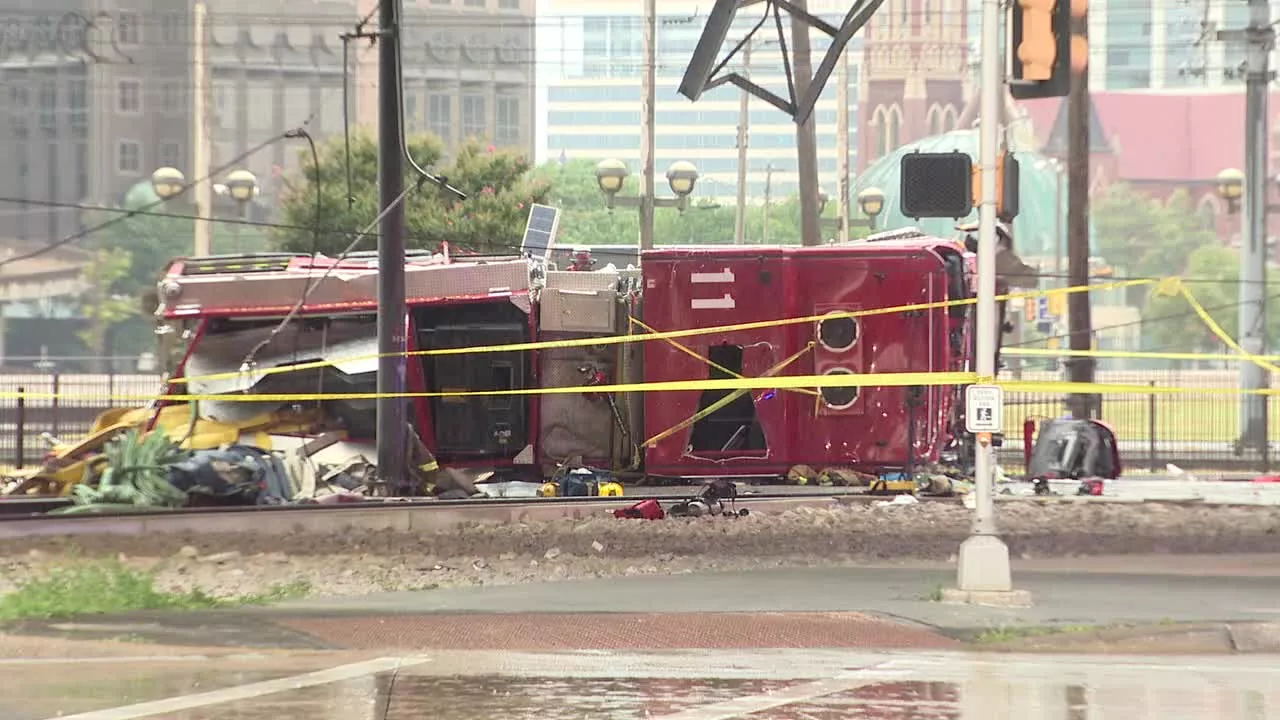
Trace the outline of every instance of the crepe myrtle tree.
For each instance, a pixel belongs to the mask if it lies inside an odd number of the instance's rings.
[[[531,203],[545,203],[550,184],[530,176],[531,163],[523,155],[472,140],[447,156],[443,142],[434,135],[420,134],[407,140],[414,161],[468,194],[463,201],[427,182],[404,200],[408,231],[407,246],[412,249],[436,249],[444,240],[457,249],[491,253],[518,249]],[[299,169],[286,175],[280,203],[280,226],[272,230],[273,244],[280,250],[302,253],[318,252],[332,257],[340,254],[379,214],[377,142],[368,132],[356,131],[350,137],[350,185],[348,181],[346,146],[340,135],[320,146],[318,169],[308,150],[301,150]],[[376,246],[376,230],[355,249],[372,251]],[[417,173],[406,167],[405,186],[412,189],[418,182]],[[320,195],[317,215],[317,187]]]

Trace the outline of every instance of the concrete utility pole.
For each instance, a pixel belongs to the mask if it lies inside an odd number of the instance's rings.
[[[747,202],[747,173],[749,130],[749,103],[750,93],[741,90],[737,135],[737,202],[735,220],[735,244],[742,245],[745,241],[745,229]],[[752,43],[749,39],[743,48],[743,75],[749,77],[751,48]]]
[[[980,383],[991,383],[996,375],[995,361],[998,344],[996,293],[997,217],[997,164],[1000,151],[1000,100],[1003,93],[1000,29],[1000,0],[982,0],[980,127],[981,202],[979,208],[979,241],[977,255],[978,282],[976,312],[976,371]],[[993,496],[995,463],[994,448],[989,442],[980,442],[975,449],[975,489],[976,513],[971,536],[962,543],[958,560],[958,590],[972,599],[974,593],[1006,593],[1012,590],[1011,571],[1007,546],[996,533]]]
[[[1249,0],[1250,20],[1247,29],[1220,32],[1217,39],[1247,43],[1245,155],[1239,297],[1239,344],[1251,355],[1266,355],[1266,218],[1268,211],[1267,190],[1269,93],[1268,86],[1272,76],[1269,66],[1269,58],[1275,39],[1268,0]],[[1242,395],[1240,425],[1240,448],[1257,448],[1262,454],[1264,466],[1269,464],[1268,397],[1260,394]],[[1239,385],[1242,390],[1253,391],[1269,388],[1270,378],[1267,370],[1253,363],[1241,362],[1239,369]]]
[[[1068,154],[1067,158],[1068,192],[1067,228],[1068,282],[1070,286],[1089,285],[1089,214],[1090,164],[1090,119],[1092,111],[1088,78],[1089,69],[1086,63],[1081,70],[1073,70],[1068,98]],[[1091,299],[1088,292],[1078,292],[1067,295],[1068,347],[1075,352],[1092,350]],[[1069,381],[1080,383],[1094,383],[1095,358],[1074,355],[1066,360]],[[1069,399],[1069,407],[1074,418],[1089,418],[1097,415],[1100,397],[1084,393],[1073,393]],[[1076,18],[1074,34],[1087,38],[1087,18]]]
[[[813,112],[804,123],[797,125],[797,166],[801,216],[801,239],[804,246],[822,245],[820,218],[815,126]],[[812,81],[811,46],[808,26],[800,16],[807,11],[807,0],[792,0],[797,12],[792,14],[792,35],[794,79],[796,97],[803,97]]]
[[[656,72],[656,0],[644,0],[642,50],[641,167],[640,220],[640,247],[641,251],[654,248],[654,200]]]
[[[407,481],[406,461],[407,431],[405,408],[406,364],[405,239],[405,210],[400,198],[404,185],[402,134],[397,63],[399,36],[400,0],[382,0],[379,8],[378,77],[379,208],[386,211],[379,224],[377,341],[379,356],[377,377],[376,424],[377,461],[380,479],[387,487],[399,488]]]
[[[846,243],[850,241],[849,229],[850,208],[849,197],[850,190],[849,143],[849,80],[848,49],[847,45],[840,55],[837,80],[837,126],[836,130],[837,144],[838,200],[838,214],[839,220],[838,239],[840,243]]]
[[[209,117],[207,102],[209,91],[207,8],[205,2],[196,2],[193,7],[194,42],[192,112],[192,168],[194,175],[195,211],[193,253],[195,257],[208,256],[212,253],[211,224],[213,197],[213,180],[209,177],[211,168],[210,158]]]

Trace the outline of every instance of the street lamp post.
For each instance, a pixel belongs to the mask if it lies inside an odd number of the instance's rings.
[[[873,231],[876,229],[876,221],[879,214],[883,211],[885,199],[883,191],[875,187],[868,187],[859,192],[856,198],[858,206],[866,217],[856,219],[850,218],[847,223],[851,227],[865,227]],[[830,198],[825,192],[819,191],[819,214],[823,212]],[[821,222],[825,225],[834,225],[839,229],[841,218],[822,218]]]
[[[699,175],[695,166],[687,161],[678,161],[671,164],[666,174],[669,186],[675,198],[647,198],[643,196],[618,196],[629,174],[626,164],[619,159],[607,159],[598,162],[595,173],[598,186],[606,198],[606,207],[612,211],[616,206],[633,207],[640,210],[643,217],[646,201],[652,208],[673,207],[682,212],[688,208],[688,200],[696,185]],[[650,249],[644,239],[652,237],[652,232],[641,232],[641,250]]]
[[[1266,239],[1251,231],[1242,234],[1240,249],[1239,309],[1238,344],[1248,354],[1259,356],[1266,354],[1266,278],[1267,246]],[[1239,437],[1235,448],[1239,455],[1249,446],[1258,450],[1264,473],[1269,467],[1268,397],[1259,391],[1270,388],[1270,376],[1266,369],[1253,362],[1241,362],[1239,370],[1239,386],[1244,393],[1241,399]],[[1246,175],[1238,169],[1230,168],[1222,170],[1216,177],[1216,194],[1227,203],[1228,213],[1238,213],[1243,202],[1247,205],[1254,204],[1264,214],[1276,209],[1267,205],[1266,197],[1255,199],[1245,196]]]
[[[256,178],[249,170],[239,169],[228,174],[225,182],[211,186],[215,194],[230,197],[237,202],[242,217],[246,204],[260,194],[260,187]],[[172,167],[161,167],[154,171],[151,178],[152,186],[158,197],[166,201],[174,199],[187,189],[187,181],[182,171]],[[196,230],[193,245],[193,256],[197,257],[211,255],[211,233],[200,225],[208,221],[204,214],[212,215],[209,209],[202,208],[196,220]]]

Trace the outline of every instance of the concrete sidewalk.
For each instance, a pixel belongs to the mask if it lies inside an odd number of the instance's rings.
[[[1194,575],[1195,563],[1137,557],[1122,563],[1110,558],[1097,560],[1105,571],[1070,569],[1064,561],[1045,563],[1059,569],[1025,567],[1015,570],[1015,586],[1032,592],[1034,607],[1021,609],[955,605],[937,601],[941,589],[955,584],[955,571],[945,566],[808,568],[584,580],[526,585],[492,586],[378,594],[360,598],[308,599],[244,612],[267,615],[372,615],[484,613],[563,613],[858,612],[905,620],[945,630],[1054,625],[1154,624],[1176,622],[1280,621],[1280,573],[1256,574],[1276,557],[1262,555],[1254,568],[1234,568],[1224,559],[1222,569],[1206,567]],[[1068,562],[1087,565],[1091,559],[1077,559]]]
[[[1280,555],[1142,556],[1017,561],[1014,586],[1032,592],[1034,606],[1022,609],[946,604],[936,598],[955,581],[955,567],[940,563],[696,573],[385,593],[355,598],[313,598],[266,607],[200,612],[146,613],[58,622],[27,622],[12,631],[94,640],[125,636],[149,642],[181,645],[362,650],[407,649],[509,650],[818,647],[847,648],[946,648],[983,634],[984,647],[1038,635],[1048,628],[1066,626],[1093,651],[1156,646],[1179,652],[1280,652]],[[1138,626],[1125,637],[1093,629]],[[1133,645],[1139,635],[1152,645]]]

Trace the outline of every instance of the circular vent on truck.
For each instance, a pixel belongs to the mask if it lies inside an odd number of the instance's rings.
[[[844,315],[835,315],[822,319],[818,324],[818,339],[822,347],[830,351],[839,352],[850,349],[857,342],[859,331],[858,323],[855,318]]]
[[[831,409],[839,410],[848,408],[855,403],[858,397],[860,388],[853,386],[825,386],[820,389],[820,394],[824,403]],[[824,373],[824,375],[854,375],[852,371],[842,368],[834,368]]]

